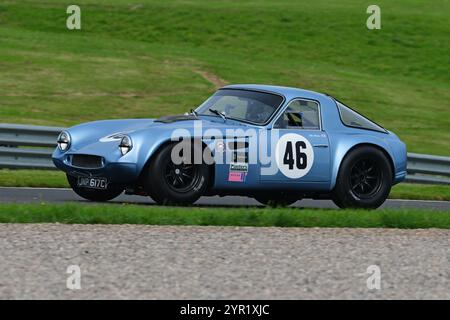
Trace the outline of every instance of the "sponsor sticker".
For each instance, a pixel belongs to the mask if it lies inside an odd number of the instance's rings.
[[[230,172],[248,172],[248,164],[246,163],[231,163],[230,166]]]
[[[243,182],[245,181],[246,173],[244,172],[229,172],[228,182]]]

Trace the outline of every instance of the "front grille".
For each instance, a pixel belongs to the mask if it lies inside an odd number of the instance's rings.
[[[99,156],[87,155],[73,155],[72,158],[72,166],[78,167],[80,168],[93,169],[102,168],[103,166],[103,158]]]

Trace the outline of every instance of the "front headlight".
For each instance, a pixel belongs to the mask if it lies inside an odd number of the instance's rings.
[[[130,137],[125,135],[122,139],[119,145],[119,148],[123,157],[125,155],[132,149],[132,141]]]
[[[71,140],[69,133],[65,131],[62,131],[58,137],[57,144],[59,149],[64,152],[68,150],[70,148]]]

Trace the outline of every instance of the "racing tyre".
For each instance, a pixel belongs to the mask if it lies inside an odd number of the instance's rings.
[[[152,199],[159,204],[166,205],[188,205],[192,204],[196,201],[204,194],[207,189],[210,176],[210,170],[209,166],[203,163],[199,164],[195,164],[192,158],[188,161],[184,161],[179,164],[175,164],[172,160],[171,156],[172,150],[176,144],[170,144],[165,146],[155,155],[147,169],[146,176],[144,180],[144,185],[146,190]],[[192,156],[196,152],[203,152],[200,146],[193,144]]]
[[[70,186],[75,193],[81,197],[88,200],[98,202],[103,202],[111,200],[119,196],[123,191],[123,189],[115,188],[109,184],[107,189],[105,190],[94,189],[78,187],[77,184],[77,178],[69,175],[66,175]]]
[[[291,196],[293,195],[280,194],[280,195],[276,197],[266,196],[260,195],[255,197],[255,201],[256,200],[262,204],[267,206],[274,207],[283,207],[288,206],[293,204],[300,199],[297,197]]]
[[[382,151],[376,148],[368,146],[364,146],[351,151],[344,159],[341,164],[335,187],[333,191],[332,198],[335,204],[341,208],[361,208],[372,209],[377,208],[382,205],[389,195],[392,184],[392,170],[390,162]]]

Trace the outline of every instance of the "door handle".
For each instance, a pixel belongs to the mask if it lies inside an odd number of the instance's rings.
[[[317,145],[313,145],[313,147],[320,148],[328,148],[328,145],[326,144],[315,144]]]

